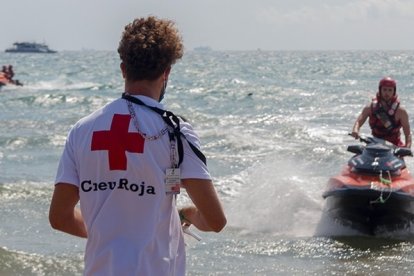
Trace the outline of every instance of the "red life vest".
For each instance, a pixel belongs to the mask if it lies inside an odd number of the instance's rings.
[[[379,138],[386,140],[398,146],[404,146],[404,144],[401,140],[401,125],[400,121],[397,122],[395,118],[395,114],[399,106],[400,102],[397,96],[395,95],[392,100],[390,105],[386,105],[384,106],[381,102],[378,93],[375,99],[374,97],[371,104],[371,113],[369,117],[369,124],[371,128],[373,136]]]

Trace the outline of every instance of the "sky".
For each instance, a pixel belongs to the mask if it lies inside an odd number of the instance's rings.
[[[173,20],[182,34],[186,50],[202,46],[208,46],[215,50],[398,50],[414,50],[414,0],[202,0],[52,0],[2,0],[0,22],[2,28],[0,42],[0,52],[9,47],[16,41],[46,42],[52,49],[60,51],[90,49],[116,51],[124,26],[135,18],[152,15]]]

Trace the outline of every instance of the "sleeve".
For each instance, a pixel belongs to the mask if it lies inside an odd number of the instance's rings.
[[[183,143],[184,155],[183,161],[180,167],[181,169],[181,178],[184,179],[194,178],[199,179],[211,179],[211,177],[207,167],[197,156],[191,148],[188,142],[190,142],[196,147],[200,150],[200,142],[199,138],[195,132],[190,124],[182,121],[181,127],[181,131],[185,136],[187,140],[182,139]]]
[[[59,162],[57,173],[55,180],[55,184],[60,183],[65,183],[72,184],[79,187],[79,177],[77,169],[73,144],[74,136],[74,128],[72,128],[66,140],[63,152]]]

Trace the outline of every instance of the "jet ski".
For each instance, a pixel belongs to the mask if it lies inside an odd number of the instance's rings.
[[[403,156],[412,156],[412,150],[408,148],[397,147],[382,139],[371,137],[360,137],[359,140],[365,144],[351,145],[347,147],[347,151],[355,154],[348,162],[339,175],[330,178],[325,191],[322,196],[326,201],[325,210],[331,218],[343,225],[353,228],[364,234],[373,235],[386,231],[395,231],[409,228],[414,219],[414,180],[406,166]]]
[[[24,85],[18,80],[15,80],[7,78],[4,73],[0,72],[0,89],[3,86],[9,85],[22,86]]]
[[[10,83],[10,80],[5,77],[3,73],[2,75],[0,72],[0,87],[1,87]]]

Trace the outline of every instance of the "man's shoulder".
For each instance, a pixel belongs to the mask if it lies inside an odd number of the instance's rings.
[[[187,138],[194,139],[198,140],[198,136],[195,132],[192,125],[187,121],[181,121],[180,125],[180,129],[181,133],[185,135]]]
[[[407,112],[405,108],[405,107],[400,104],[398,107],[397,112]]]
[[[99,118],[107,115],[109,116],[118,111],[116,110],[120,110],[121,106],[120,105],[121,99],[117,99],[105,105],[91,113],[85,116],[79,120],[77,122],[74,126],[74,128],[78,128],[88,126],[95,123],[95,121]]]
[[[372,103],[368,103],[370,104],[365,105],[363,109],[362,108],[362,113],[367,115],[371,114],[372,110],[373,110],[373,106]]]
[[[404,107],[400,105],[396,111],[396,116],[408,116],[408,112],[407,111]]]

